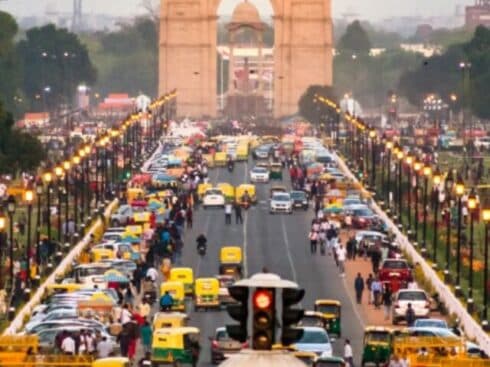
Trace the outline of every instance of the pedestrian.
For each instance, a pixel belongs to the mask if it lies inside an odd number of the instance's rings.
[[[138,314],[144,318],[148,317],[151,311],[151,307],[148,300],[149,299],[143,298],[141,302],[138,307]],[[153,285],[153,282],[152,283]]]
[[[196,367],[198,362],[200,353],[201,347],[198,340],[197,340],[195,336],[190,336],[190,340],[189,341],[192,358],[192,367]]]
[[[339,245],[336,252],[337,256],[338,265],[340,273],[340,276],[343,277],[345,276],[345,262],[347,254],[346,250],[342,244],[339,244]]]
[[[350,367],[354,367],[353,354],[352,348],[350,344],[350,340],[348,339],[345,340],[344,349],[344,359],[347,364],[348,362],[348,366]]]
[[[376,309],[379,309],[380,303],[380,296],[382,292],[382,287],[381,283],[377,277],[375,277],[371,285],[371,287],[373,294],[373,299],[374,305]]]
[[[399,358],[400,357],[396,354],[393,354],[390,359],[388,366],[389,367],[405,367],[404,364],[403,360]]]
[[[356,248],[357,242],[354,236],[350,236],[349,240],[348,240],[346,245],[347,249],[347,258],[350,260],[355,260],[356,256]]]
[[[193,224],[193,214],[192,207],[189,205],[186,211],[186,216],[187,228],[192,228]]]
[[[225,224],[230,225],[231,223],[232,207],[231,203],[227,202],[225,205]]]
[[[148,320],[146,319],[145,318],[144,324],[141,326],[140,331],[140,335],[143,348],[145,353],[147,353],[151,352],[152,338],[152,329],[150,324]]]
[[[372,271],[373,271],[374,274],[377,274],[379,269],[379,265],[381,260],[382,255],[381,252],[379,245],[375,245],[371,252]]]
[[[71,333],[67,333],[65,337],[63,339],[61,343],[61,348],[62,352],[66,355],[75,355],[76,351],[76,347],[75,340],[72,335]]]
[[[391,311],[392,301],[392,294],[391,289],[389,284],[385,284],[382,296],[385,320],[389,320]]]
[[[102,336],[102,338],[97,345],[97,354],[98,358],[106,358],[110,356],[113,352],[113,347],[112,343],[108,341],[106,336]]]
[[[374,299],[372,291],[372,284],[374,280],[372,273],[371,272],[368,276],[368,277],[366,280],[366,284],[369,294],[368,304],[372,304]]]
[[[356,294],[356,298],[357,304],[361,304],[362,302],[362,295],[365,287],[364,280],[361,275],[361,273],[358,273],[355,279],[354,285]]]
[[[310,252],[313,254],[315,254],[317,250],[318,233],[312,230],[311,230],[308,236],[308,237],[310,241]]]
[[[408,303],[407,308],[405,314],[405,319],[408,327],[410,327],[414,324],[416,316],[413,308],[411,303]]]
[[[237,200],[234,205],[235,213],[236,224],[242,224],[243,222],[242,213],[242,209],[240,204]]]

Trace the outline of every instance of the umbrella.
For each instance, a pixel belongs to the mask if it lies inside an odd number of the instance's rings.
[[[104,281],[108,282],[117,283],[128,283],[129,281],[128,277],[127,277],[118,271],[112,269],[104,273]]]
[[[121,242],[126,243],[138,243],[140,242],[140,238],[136,236],[129,234],[122,236]]]
[[[160,209],[163,205],[160,201],[153,199],[148,203],[148,208],[152,211]]]
[[[155,181],[164,182],[170,182],[174,180],[174,177],[171,176],[165,173],[160,173],[153,175],[153,178],[151,178]]]
[[[341,206],[334,204],[333,205],[325,207],[324,210],[324,212],[329,213],[333,213],[335,214],[340,213],[344,210],[343,209]]]

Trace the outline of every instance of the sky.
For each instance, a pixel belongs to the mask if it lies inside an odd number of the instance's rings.
[[[331,0],[335,17],[340,17],[346,13],[358,13],[358,18],[378,21],[384,18],[394,16],[404,16],[421,15],[430,16],[454,14],[456,5],[465,5],[474,3],[474,0],[404,0],[400,1],[392,0]],[[11,12],[16,16],[37,15],[44,13],[48,9],[63,12],[70,12],[72,8],[72,0],[5,0],[0,3],[0,10]],[[142,5],[145,0],[83,0],[84,12],[90,13],[94,12],[122,16],[130,16],[134,14],[140,14],[146,12]],[[222,0],[218,14],[231,14],[233,8],[242,0]],[[257,6],[264,17],[268,16],[273,12],[268,0],[249,0]],[[157,4],[159,0],[150,0]]]

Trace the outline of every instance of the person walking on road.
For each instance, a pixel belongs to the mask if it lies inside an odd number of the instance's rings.
[[[368,304],[372,304],[373,302],[373,298],[372,287],[372,283],[374,280],[373,276],[371,273],[368,276],[367,280],[366,278],[366,285],[368,290],[369,296],[368,300]]]
[[[377,277],[372,281],[371,287],[373,294],[373,299],[374,305],[376,309],[379,309],[380,305],[380,298],[382,291],[382,287],[381,283]]]
[[[152,338],[152,329],[150,324],[148,320],[146,318],[144,323],[140,328],[140,332],[141,342],[145,353],[151,352]]]
[[[232,207],[231,203],[227,202],[225,205],[225,224],[230,225],[231,223]]]
[[[340,276],[343,277],[345,276],[345,262],[347,254],[346,250],[342,244],[339,244],[339,245],[336,251],[338,264],[339,269],[340,273]]]
[[[308,237],[310,241],[310,250],[312,254],[316,254],[317,249],[318,233],[319,232],[316,232],[312,229],[309,234]]]
[[[240,203],[237,201],[234,206],[235,212],[236,225],[237,224],[243,224],[242,211],[242,209]]]
[[[345,340],[344,349],[344,359],[346,363],[347,363],[349,367],[354,367],[353,354],[352,348],[350,344],[350,340],[348,339]]]
[[[408,327],[410,327],[414,324],[416,317],[414,310],[411,303],[408,303],[407,308],[405,315],[406,322]]]
[[[364,280],[361,275],[361,273],[358,273],[356,278],[355,279],[354,285],[356,294],[356,298],[357,304],[361,304],[362,302],[362,295],[365,287]]]
[[[392,301],[392,293],[389,284],[385,284],[382,296],[384,311],[385,320],[389,320],[391,311]]]

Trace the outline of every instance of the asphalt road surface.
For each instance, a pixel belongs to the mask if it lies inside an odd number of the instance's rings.
[[[285,169],[283,182],[273,181],[268,184],[256,184],[258,204],[243,212],[244,223],[236,225],[233,214],[231,225],[225,225],[224,209],[209,209],[205,210],[201,207],[194,212],[194,225],[192,229],[186,229],[183,259],[183,265],[194,268],[195,278],[213,276],[218,273],[219,261],[219,248],[224,245],[242,245],[244,252],[244,272],[249,276],[261,271],[265,265],[269,272],[279,274],[282,278],[295,281],[307,291],[301,305],[306,310],[311,310],[316,299],[327,298],[340,300],[342,304],[342,337],[333,343],[334,355],[343,355],[344,338],[351,339],[355,359],[359,364],[362,348],[363,322],[353,302],[347,293],[347,287],[354,287],[340,277],[332,256],[310,255],[307,235],[313,215],[313,211],[296,210],[292,215],[282,214],[270,215],[268,208],[268,196],[271,185],[283,184],[290,188],[290,181]],[[216,328],[233,322],[224,310],[220,311],[194,312],[192,307],[187,307],[190,318],[190,325],[200,327],[202,350],[199,366],[211,366],[209,335],[213,335]],[[227,182],[235,186],[249,181],[248,170],[254,165],[251,159],[248,163],[244,162],[236,163],[234,172],[230,173],[226,168],[215,168],[209,171],[211,183]],[[197,254],[195,240],[200,233],[204,233],[208,239],[208,252],[203,259]]]

